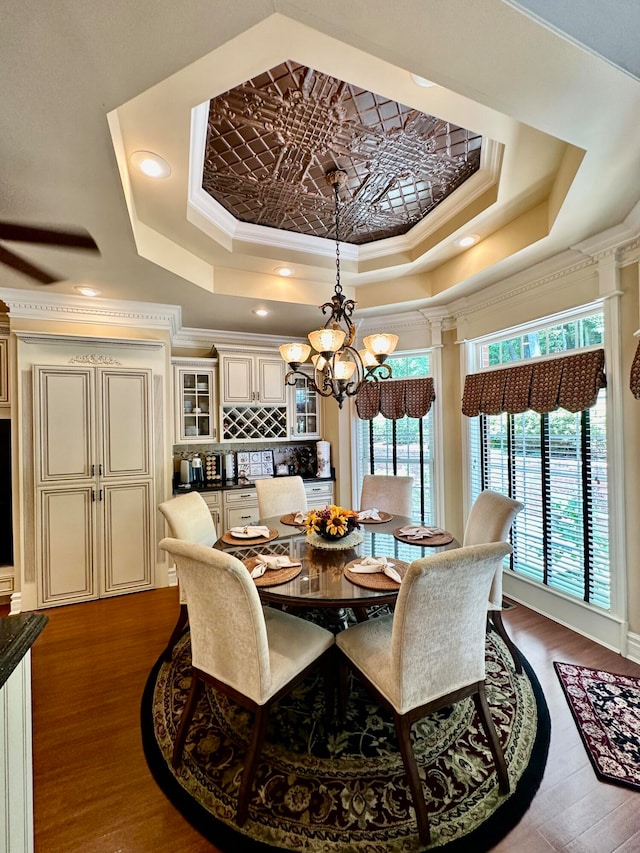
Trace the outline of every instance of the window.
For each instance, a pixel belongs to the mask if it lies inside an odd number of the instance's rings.
[[[399,475],[409,475],[414,477],[413,497],[413,517],[424,523],[434,523],[434,447],[433,408],[422,418],[403,417],[397,420],[390,420],[381,415],[369,420],[357,420],[357,434],[358,472],[355,496],[359,496],[364,474]],[[405,354],[396,354],[388,360],[393,372],[394,379],[415,378],[431,375],[431,352],[413,352]]]
[[[482,415],[469,419],[472,498],[484,488],[490,488],[521,500],[526,506],[514,522],[512,570],[557,590],[607,610],[611,600],[608,523],[607,442],[607,399],[603,388],[594,407],[574,414],[562,409],[543,414],[530,411],[519,414]],[[588,315],[475,344],[479,364],[503,365],[535,355],[564,352],[603,343],[603,317],[600,311]]]

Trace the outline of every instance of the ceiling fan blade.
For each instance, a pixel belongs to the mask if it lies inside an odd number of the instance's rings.
[[[0,220],[0,239],[18,242],[27,242],[44,245],[67,247],[98,251],[97,245],[88,232],[74,232],[48,228],[41,228],[13,223]]]
[[[61,279],[53,275],[40,268],[35,266],[18,255],[0,246],[0,262],[22,273],[43,284],[52,284]]]

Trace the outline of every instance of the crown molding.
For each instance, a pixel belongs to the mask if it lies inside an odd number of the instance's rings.
[[[179,306],[140,302],[134,302],[92,298],[89,303],[87,298],[69,294],[45,293],[27,290],[0,288],[0,297],[9,309],[10,319],[53,320],[80,323],[96,323],[112,326],[133,326],[139,328],[167,329],[174,336],[181,327],[181,310]]]
[[[103,348],[128,348],[137,349],[142,348],[159,350],[165,347],[165,342],[157,340],[125,338],[107,338],[96,336],[81,336],[66,334],[59,334],[47,332],[18,331],[13,334],[23,343],[39,345],[43,343],[66,346],[71,345],[76,347],[80,344],[88,348],[92,346]],[[81,358],[88,359],[85,363],[107,363],[103,360],[109,357],[93,354],[88,354]],[[84,363],[75,361],[69,363]]]

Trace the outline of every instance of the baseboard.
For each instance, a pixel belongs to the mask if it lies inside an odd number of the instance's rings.
[[[628,656],[628,623],[606,612],[569,597],[524,577],[518,576],[511,572],[503,572],[503,592],[505,596],[599,644],[626,657]]]
[[[10,605],[11,607],[9,615],[17,615],[22,613],[22,595],[20,591],[12,593],[11,598]]]
[[[640,664],[640,635],[628,631],[627,636],[627,652],[626,657],[636,663]]]

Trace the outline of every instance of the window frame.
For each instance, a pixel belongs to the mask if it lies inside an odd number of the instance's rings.
[[[436,397],[429,414],[432,418],[433,451],[432,456],[432,486],[431,505],[435,520],[444,518],[443,461],[442,434],[442,416],[441,381],[442,371],[441,346],[433,346],[397,351],[393,354],[393,358],[409,358],[424,355],[429,356],[430,372],[426,375],[433,378]],[[352,459],[356,460],[352,468],[352,479],[351,483],[352,505],[356,505],[359,499],[363,475],[370,472],[363,470],[362,461],[363,456],[360,441],[360,422],[355,405],[355,401],[351,398],[350,407],[352,431],[351,437]]]
[[[624,465],[622,431],[622,399],[623,387],[620,340],[620,293],[614,293],[601,299],[490,333],[466,338],[463,343],[464,354],[460,362],[462,388],[466,374],[504,368],[508,363],[483,368],[479,366],[481,347],[511,339],[520,335],[579,319],[599,312],[603,313],[605,361],[607,378],[607,444],[608,514],[610,569],[610,610],[604,612],[600,606],[580,601],[558,590],[516,573],[506,572],[505,577],[511,597],[598,641],[624,652],[627,645],[627,574],[625,544],[624,501]],[[463,501],[466,519],[472,504],[471,438],[470,419],[462,415]],[[558,353],[557,357],[598,347],[599,344]],[[527,359],[527,363],[554,358],[555,354]],[[510,578],[516,578],[517,583],[509,584]],[[601,614],[604,619],[597,620],[596,614]],[[525,363],[521,359],[510,364]]]

